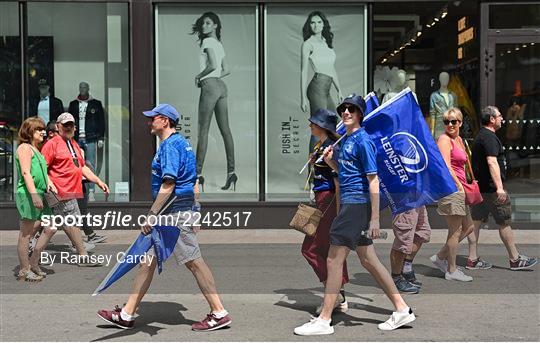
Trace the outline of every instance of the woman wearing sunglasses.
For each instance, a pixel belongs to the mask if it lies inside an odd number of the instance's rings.
[[[458,192],[452,194],[438,201],[438,211],[440,215],[444,216],[448,225],[448,234],[446,243],[437,254],[432,256],[431,260],[434,265],[445,274],[445,279],[465,282],[474,280],[471,276],[465,275],[461,269],[457,268],[456,263],[459,241],[471,232],[473,228],[473,223],[470,212],[470,208],[465,202],[465,193],[462,184],[467,182],[466,178],[465,167],[468,157],[462,140],[459,134],[463,119],[461,111],[457,108],[451,108],[443,113],[443,121],[445,128],[445,133],[438,138],[437,144],[451,174],[453,180],[458,188]]]
[[[38,267],[38,261],[49,234],[41,236],[30,259],[28,253],[30,238],[33,237],[39,227],[39,222],[42,216],[52,213],[43,200],[44,194],[48,189],[56,193],[56,189],[47,176],[47,166],[44,158],[38,149],[43,141],[45,133],[45,123],[39,117],[30,117],[23,122],[18,133],[19,143],[15,159],[19,179],[16,192],[16,204],[21,219],[17,250],[20,266],[18,279],[32,282],[41,281],[46,274]],[[51,228],[44,228],[48,233]]]

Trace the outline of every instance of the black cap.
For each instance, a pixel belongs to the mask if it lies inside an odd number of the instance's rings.
[[[339,109],[343,107],[342,106],[346,104],[350,104],[355,106],[360,110],[362,115],[364,115],[366,110],[366,105],[365,101],[362,96],[359,96],[355,94],[352,94],[343,99],[342,103],[337,107],[337,112],[340,113],[344,111]]]
[[[337,115],[333,112],[326,109],[318,109],[310,116],[309,121],[312,123],[317,125],[322,128],[330,131],[336,133]]]

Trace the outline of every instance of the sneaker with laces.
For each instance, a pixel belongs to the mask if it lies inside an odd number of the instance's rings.
[[[83,241],[84,249],[85,247],[86,252],[92,252],[95,248],[95,244],[89,243]],[[73,245],[71,245],[70,249],[72,253],[77,253],[77,250],[75,246]]]
[[[90,235],[85,238],[86,242],[93,244],[100,243],[104,242],[107,238],[107,237],[103,235],[99,235],[94,233],[95,234]]]
[[[318,335],[329,335],[334,333],[334,327],[327,322],[323,320],[318,317],[312,319],[307,323],[306,323],[301,326],[294,328],[294,334],[303,336]]]
[[[347,312],[348,308],[348,303],[345,298],[341,293],[339,293],[335,303],[333,311],[340,312]],[[322,311],[323,303],[316,308],[316,314],[319,315]]]
[[[445,273],[447,272],[448,265],[446,260],[440,260],[436,254],[432,256],[431,255],[430,260],[436,268]]]
[[[511,260],[509,261],[510,265],[510,269],[515,271],[518,270],[522,270],[529,269],[538,263],[537,258],[532,257],[528,257],[524,255],[519,255],[517,260],[513,261]]]
[[[121,309],[117,304],[112,311],[108,310],[99,310],[96,314],[105,321],[118,327],[124,329],[132,329],[134,325],[135,320],[126,321],[121,318]]]
[[[419,288],[408,281],[401,275],[398,276],[393,278],[395,285],[399,292],[409,294],[418,294],[420,290]]]
[[[465,275],[461,269],[457,268],[456,269],[453,273],[447,272],[445,274],[445,279],[448,280],[459,281],[468,282],[473,281],[473,278],[471,276]]]
[[[192,331],[211,331],[219,329],[230,325],[232,321],[230,316],[228,314],[221,318],[217,318],[214,313],[209,313],[211,314],[207,314],[206,318],[199,322],[192,324]]]
[[[415,275],[414,271],[413,271],[405,273],[404,271],[402,274],[405,279],[413,285],[419,288],[422,286],[422,282],[417,279]]]
[[[413,322],[416,318],[412,310],[409,307],[409,311],[405,313],[399,312],[393,312],[390,318],[385,322],[378,325],[379,330],[388,331],[394,330],[400,327],[409,323]]]
[[[490,262],[478,258],[475,260],[467,259],[467,263],[465,268],[470,270],[485,269],[489,269],[493,266],[492,265]]]

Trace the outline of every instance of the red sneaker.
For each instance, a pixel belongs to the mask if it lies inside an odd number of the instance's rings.
[[[107,310],[99,310],[98,312],[98,316],[107,322],[116,326],[123,329],[132,329],[134,325],[134,320],[128,321],[122,319],[121,316],[121,309],[117,304],[114,309],[114,310],[111,311]]]
[[[192,325],[192,330],[197,331],[211,331],[219,329],[229,325],[232,321],[228,314],[223,317],[218,319],[212,312],[206,316],[206,318],[199,322]]]

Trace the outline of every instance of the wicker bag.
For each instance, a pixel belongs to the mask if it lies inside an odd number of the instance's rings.
[[[305,234],[309,236],[314,236],[320,221],[330,207],[334,203],[335,197],[334,197],[328,206],[323,213],[318,209],[314,207],[310,206],[306,204],[299,204],[298,208],[289,225],[292,228]]]

